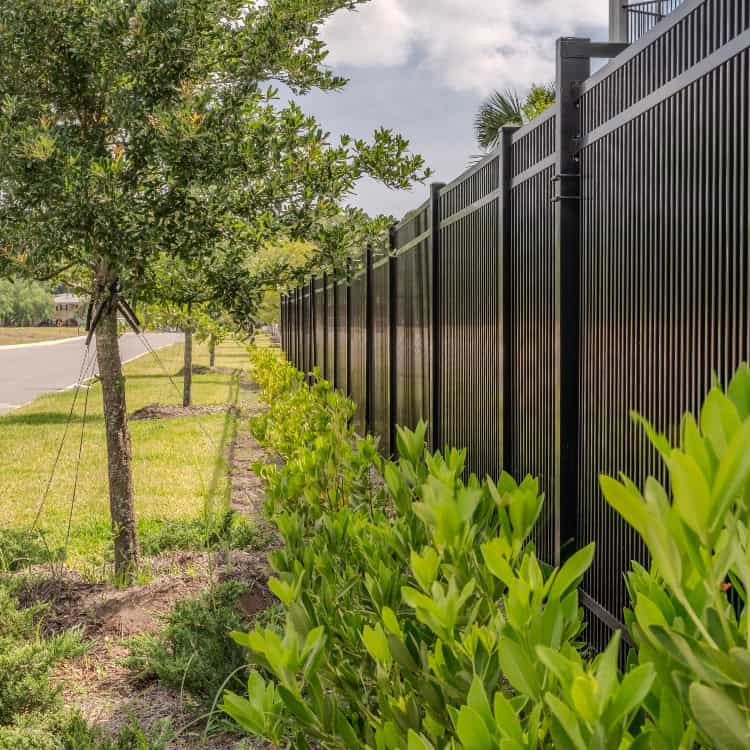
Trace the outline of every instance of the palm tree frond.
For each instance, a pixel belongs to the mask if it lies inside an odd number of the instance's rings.
[[[485,150],[491,150],[497,147],[502,127],[506,125],[523,125],[522,103],[517,92],[512,90],[502,92],[496,91],[482,104],[474,120],[474,130],[479,146]]]

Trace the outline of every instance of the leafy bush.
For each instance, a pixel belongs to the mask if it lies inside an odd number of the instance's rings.
[[[645,539],[655,561],[650,571],[636,566],[628,579],[634,607],[625,617],[636,648],[623,674],[617,667],[622,638],[617,633],[604,653],[588,659],[576,589],[593,558],[593,545],[577,552],[557,571],[538,562],[530,536],[543,506],[536,481],[528,476],[520,484],[504,473],[497,483],[464,477],[465,452],[431,453],[424,448],[425,426],[398,432],[398,461],[380,460],[373,438],[357,439],[348,425],[354,406],[322,380],[308,387],[300,374],[270,351],[253,354],[254,373],[269,409],[255,424],[257,437],[285,458],[284,466],[257,467],[268,483],[268,511],[285,545],[271,556],[277,576],[269,585],[287,610],[283,634],[259,626],[251,633],[234,633],[255,666],[244,695],[226,692],[223,709],[246,731],[286,746],[384,750],[586,748],[737,748],[750,746],[747,700],[750,629],[744,604],[750,576],[748,530],[750,458],[750,370],[742,368],[726,393],[714,388],[701,413],[700,427],[690,415],[684,420],[680,449],[644,425],[668,465],[673,496],[651,478],[642,495],[630,481],[601,480],[606,497]],[[736,591],[738,607],[729,602],[728,591]]]
[[[651,572],[635,564],[627,579],[633,608],[626,613],[627,626],[636,644],[639,662],[652,664],[661,678],[651,698],[650,725],[652,747],[690,746],[696,739],[702,745],[733,750],[750,746],[750,715],[747,708],[750,691],[750,625],[746,606],[750,580],[750,368],[741,366],[726,392],[715,386],[707,396],[698,419],[688,413],[682,421],[679,447],[674,447],[664,435],[660,435],[644,420],[640,419],[651,442],[660,453],[669,471],[671,494],[653,477],[648,479],[642,493],[629,481],[602,477],[602,488],[608,501],[644,539],[653,560]]]
[[[239,611],[238,600],[249,590],[246,585],[235,582],[228,582],[211,588],[199,597],[178,602],[167,618],[166,626],[159,636],[148,635],[138,636],[130,641],[131,654],[125,663],[144,677],[154,676],[164,683],[178,689],[183,689],[199,699],[211,701],[231,674],[236,671],[235,684],[242,684],[241,676],[246,662],[242,649],[229,638],[229,633],[246,625]]]

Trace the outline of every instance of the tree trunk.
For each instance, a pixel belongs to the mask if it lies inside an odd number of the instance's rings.
[[[134,508],[134,494],[131,469],[132,453],[126,406],[125,387],[117,333],[117,308],[102,316],[96,332],[96,346],[99,371],[102,387],[107,447],[110,508],[114,539],[115,573],[117,578],[124,583],[132,583],[139,564],[138,539]]]
[[[192,403],[192,348],[193,332],[191,327],[187,327],[184,332],[185,334],[184,359],[183,392],[183,407],[189,407]]]
[[[210,368],[214,368],[215,364],[215,358],[216,342],[214,334],[210,334],[209,343],[209,364]]]

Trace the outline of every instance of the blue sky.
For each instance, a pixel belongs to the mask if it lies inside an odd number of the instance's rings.
[[[341,11],[329,21],[321,34],[330,47],[329,62],[335,71],[352,79],[345,91],[330,93],[315,92],[299,100],[304,110],[318,117],[322,125],[334,135],[345,133],[365,137],[380,125],[395,129],[410,140],[413,149],[422,154],[435,173],[434,180],[448,181],[459,174],[476,152],[471,125],[480,102],[495,88],[524,90],[531,82],[553,82],[555,40],[558,36],[587,36],[599,40],[606,40],[608,0],[373,0],[354,12]],[[427,194],[427,186],[417,186],[412,193],[392,191],[365,181],[353,201],[373,214],[384,213],[400,216],[423,201]]]

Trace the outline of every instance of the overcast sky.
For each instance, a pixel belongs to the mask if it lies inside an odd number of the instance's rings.
[[[555,39],[560,36],[584,36],[606,41],[608,0],[373,0],[355,12],[340,11],[324,28],[323,36],[330,48],[329,62],[336,72],[352,80],[344,91],[335,93],[315,92],[299,100],[304,110],[317,116],[324,127],[337,135],[345,132],[364,137],[380,126],[392,128],[411,140],[412,148],[423,155],[439,181],[449,181],[463,170],[476,150],[471,121],[483,98],[494,89],[516,88],[523,92],[531,82],[553,82]],[[392,214],[398,217],[425,200],[427,188],[419,185],[412,193],[391,191],[373,184],[363,183],[355,202],[373,214]]]

